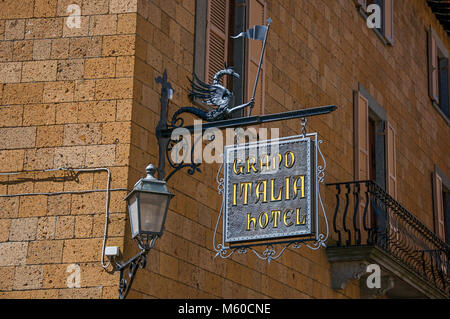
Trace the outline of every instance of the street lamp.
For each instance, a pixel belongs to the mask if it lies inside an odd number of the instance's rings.
[[[162,236],[163,231],[170,200],[174,195],[168,191],[165,181],[159,180],[154,177],[156,170],[155,165],[151,164],[146,167],[147,175],[136,183],[132,191],[128,194],[124,200],[127,200],[131,231],[132,238],[136,240],[140,251],[137,255],[125,262],[121,262],[115,261],[115,256],[119,255],[117,252],[105,254],[112,258],[115,271],[120,271],[119,299],[123,299],[127,295],[132,283],[138,267],[144,268],[146,263],[146,255],[154,245],[157,238]],[[128,267],[128,273],[129,281],[123,276],[123,272]],[[110,249],[115,247],[106,247]]]
[[[156,170],[155,165],[151,164],[146,167],[147,176],[139,180],[135,185],[133,190],[125,198],[128,202],[128,207],[131,229],[132,238],[138,241],[139,248],[147,250],[152,248],[155,240],[162,235],[170,200],[174,195],[168,191],[165,181],[159,180],[154,177]]]

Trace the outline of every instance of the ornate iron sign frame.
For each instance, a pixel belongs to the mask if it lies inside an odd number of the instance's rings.
[[[223,196],[221,209],[217,220],[213,238],[213,245],[216,252],[215,257],[230,258],[236,251],[240,254],[245,254],[250,250],[260,259],[269,261],[279,258],[288,247],[299,248],[304,245],[312,250],[316,250],[322,247],[326,247],[326,242],[328,238],[328,223],[320,192],[320,184],[324,182],[326,163],[325,159],[320,149],[320,145],[323,141],[318,139],[318,133],[311,133],[307,134],[303,128],[303,134],[301,135],[260,142],[263,143],[277,142],[281,143],[289,141],[301,140],[302,141],[309,140],[313,146],[311,154],[314,158],[312,162],[316,164],[314,168],[314,174],[311,174],[314,190],[310,193],[313,194],[311,209],[314,219],[311,231],[310,236],[299,235],[291,238],[285,238],[279,236],[265,241],[248,242],[235,243],[227,241],[226,235],[227,233],[227,223],[225,219],[225,213],[227,198],[225,180],[226,170],[223,163],[219,169],[216,178],[218,185],[218,193]],[[322,212],[325,226],[325,233],[320,233],[319,226],[319,210]],[[216,237],[221,218],[222,220],[222,243],[216,243]],[[261,252],[255,249],[258,246],[265,246],[265,250]],[[278,250],[274,249],[274,244],[283,246]],[[319,155],[322,162],[319,166]],[[223,177],[220,177],[221,173]]]
[[[310,235],[314,233],[315,216],[311,213],[315,203],[311,200],[315,196],[314,177],[315,157],[311,155],[311,147],[313,143],[310,138],[297,137],[293,139],[289,138],[264,141],[242,144],[229,145],[225,147],[224,158],[224,206],[223,241],[230,244],[244,242]],[[304,217],[304,223],[297,220],[295,228],[277,221],[282,218],[280,213],[276,209],[291,207],[290,202],[300,206],[297,214]],[[259,224],[250,218],[256,214],[262,213]],[[299,188],[301,192],[294,188],[296,184],[302,184],[303,179],[303,186]],[[278,189],[280,194],[274,195],[274,189]],[[273,154],[273,149],[277,149],[277,154]],[[248,225],[243,229],[246,219]],[[243,197],[243,202],[237,200]],[[269,214],[275,209],[275,214]],[[240,169],[243,165],[247,169]],[[294,213],[290,212],[289,217]],[[299,177],[294,179],[295,175]]]

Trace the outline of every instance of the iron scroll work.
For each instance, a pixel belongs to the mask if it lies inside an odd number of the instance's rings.
[[[271,21],[269,17],[267,26],[256,26],[234,37],[245,37],[249,39],[263,41],[261,56],[252,96],[248,102],[235,106],[231,105],[233,93],[221,84],[221,78],[226,75],[237,78],[241,77],[229,66],[225,65],[224,69],[216,73],[211,84],[203,82],[194,74],[190,82],[189,98],[195,105],[202,104],[201,108],[190,106],[178,108],[168,122],[169,104],[173,91],[165,69],[162,76],[156,77],[156,82],[161,84],[161,107],[160,120],[155,131],[159,147],[158,179],[167,181],[177,172],[185,168],[190,176],[201,171],[200,164],[193,157],[195,147],[198,141],[192,142],[191,158],[178,162],[173,162],[170,154],[176,144],[184,141],[174,131],[182,129],[191,133],[202,133],[211,128],[222,129],[243,127],[278,121],[302,118],[302,135],[260,142],[267,145],[279,145],[282,152],[286,146],[303,166],[292,166],[292,171],[296,170],[294,176],[289,181],[292,188],[297,190],[297,194],[285,192],[290,201],[296,195],[297,200],[290,209],[273,213],[278,221],[277,229],[270,231],[266,229],[270,217],[264,214],[258,221],[256,216],[248,216],[251,226],[262,225],[265,230],[259,232],[257,236],[224,236],[227,231],[233,229],[240,233],[231,220],[224,220],[222,243],[216,243],[216,237],[220,220],[225,216],[224,211],[227,201],[226,194],[234,185],[226,185],[224,177],[219,177],[223,167],[225,175],[230,169],[225,158],[217,176],[219,194],[223,195],[222,205],[213,236],[213,242],[216,257],[228,258],[236,252],[243,254],[251,250],[260,258],[269,262],[280,257],[288,247],[300,248],[304,245],[311,249],[318,249],[325,246],[328,235],[328,224],[320,193],[319,185],[324,182],[326,162],[320,150],[321,141],[316,133],[306,133],[306,118],[330,113],[338,108],[334,105],[329,105],[258,116],[250,116],[255,100],[255,94]],[[186,113],[207,122],[200,125],[185,125]],[[325,234],[319,233],[319,209],[323,213],[326,229]],[[300,187],[299,180],[295,181],[295,176],[305,176],[305,194],[299,195]],[[224,152],[240,148],[249,149],[256,146],[252,144],[238,145],[227,146]],[[278,178],[277,183],[287,178],[285,169],[281,169],[270,178]],[[231,118],[234,111],[248,109],[247,117]],[[275,244],[285,245],[279,252],[274,249]],[[266,244],[266,249],[259,253],[256,248]],[[170,165],[171,170],[166,176],[166,162]],[[237,217],[241,211],[235,207],[234,212]],[[241,219],[241,224],[245,225],[245,213]],[[261,202],[266,200],[262,197]],[[293,228],[291,223],[296,224]]]

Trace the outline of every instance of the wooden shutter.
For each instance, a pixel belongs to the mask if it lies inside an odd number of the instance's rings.
[[[368,100],[358,92],[355,92],[354,99],[354,122],[355,130],[354,128],[355,150],[355,180],[369,180],[369,142],[368,119]]]
[[[437,42],[433,30],[430,28],[428,32],[428,69],[429,77],[428,75],[429,81],[429,96],[434,102],[439,103],[439,99],[438,76],[438,61],[437,46]]]
[[[396,154],[396,134],[394,129],[391,123],[387,122],[386,129],[386,140],[385,138],[386,152],[387,180],[386,190],[393,198],[397,199],[397,189]]]
[[[247,73],[246,84],[247,100],[249,100],[252,96],[261,54],[263,41],[257,40],[251,40],[247,39],[247,46],[248,50],[247,57]],[[265,1],[261,0],[248,0],[248,28],[251,28],[255,25],[265,25]],[[260,115],[264,113],[264,82],[265,74],[264,61],[263,61],[258,82],[257,89],[255,95],[255,104],[251,115]]]
[[[369,107],[368,100],[359,92],[354,92],[354,137],[355,147],[354,151],[355,157],[355,180],[358,181],[370,180],[369,161]],[[359,228],[363,229],[363,220],[366,203],[365,197],[361,195],[359,203],[359,210],[358,214],[359,218]],[[372,211],[369,205],[366,221],[366,226],[373,227],[373,220]],[[361,194],[365,194],[366,190],[364,184],[361,184]],[[367,233],[363,231],[362,236],[363,243],[367,238]]]
[[[384,35],[387,40],[392,44],[393,43],[394,35],[394,30],[393,21],[394,11],[393,0],[384,0],[383,12],[384,16]]]
[[[229,0],[211,0],[209,3],[207,15],[206,50],[206,56],[205,79],[208,83],[211,83],[216,72],[224,68],[224,64],[227,60],[228,52],[229,24]]]
[[[433,174],[433,182],[434,204],[434,211],[435,231],[436,235],[442,239],[442,240],[446,241],[445,230],[445,226],[444,211],[442,193],[443,195],[442,183],[442,179],[435,171]]]
[[[439,106],[443,113],[444,113],[448,118],[450,114],[449,105],[450,100],[449,99],[449,60],[446,56],[438,59],[439,77],[439,85],[440,97]]]

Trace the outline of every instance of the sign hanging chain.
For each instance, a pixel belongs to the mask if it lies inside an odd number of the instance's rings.
[[[302,137],[305,137],[306,135],[306,127],[307,121],[306,117],[302,117],[304,118],[301,118],[301,125]]]

